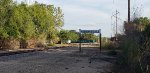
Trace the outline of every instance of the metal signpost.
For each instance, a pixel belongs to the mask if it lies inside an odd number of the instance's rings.
[[[99,41],[100,45],[99,48],[101,53],[101,42],[102,44],[101,39],[101,29],[97,30],[83,30],[79,29],[80,34],[80,38],[79,49],[80,53],[82,50],[81,49],[81,45],[82,41],[81,43],[82,38],[81,40],[81,34],[84,33],[99,33]]]

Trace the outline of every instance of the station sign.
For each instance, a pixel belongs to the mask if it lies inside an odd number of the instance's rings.
[[[100,30],[80,30],[80,33],[100,33],[102,31]]]

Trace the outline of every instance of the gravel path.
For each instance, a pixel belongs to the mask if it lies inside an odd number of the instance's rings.
[[[0,57],[0,73],[111,73],[111,71],[110,70],[113,64],[114,58],[106,55],[105,52],[104,52],[100,54],[98,49],[84,49],[82,53],[78,53],[78,48],[69,47],[71,48],[53,49],[47,51],[37,52],[36,52],[20,54],[12,55],[8,56],[4,56]]]

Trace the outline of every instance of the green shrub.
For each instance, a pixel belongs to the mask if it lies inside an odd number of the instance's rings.
[[[55,44],[48,44],[48,46],[55,46]]]
[[[130,38],[124,38],[124,40],[122,40],[121,44],[120,42],[120,47],[122,51],[117,61],[117,65],[118,63],[121,67],[122,68],[124,68],[121,70],[125,71],[124,70],[125,67],[128,71],[128,73],[147,73],[145,69],[146,65],[143,64],[142,59],[143,56],[141,50],[140,51],[141,46],[137,43],[138,42]]]

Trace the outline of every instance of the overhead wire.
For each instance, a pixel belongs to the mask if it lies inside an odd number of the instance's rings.
[[[133,7],[132,14],[131,14],[133,19],[137,18],[142,16],[143,6],[143,1],[141,0],[133,0]]]
[[[115,25],[116,21],[116,16],[114,12],[116,12],[116,9],[118,12],[117,1],[118,0],[112,0],[113,2],[113,7],[112,5],[113,9],[112,7],[113,10],[111,18],[111,28],[112,32],[111,35],[114,34],[112,35],[116,34],[114,32],[116,31],[115,27],[116,29],[116,23]],[[120,27],[123,28],[123,25],[121,24],[123,24],[125,20],[126,20],[128,19],[122,16],[121,16],[120,12],[117,17],[118,22],[117,20],[118,26],[117,24],[117,29],[120,28]],[[122,29],[121,31],[119,30],[119,33],[122,33]],[[114,21],[114,22],[113,23],[113,21]],[[118,31],[118,30],[117,30],[117,31]]]

